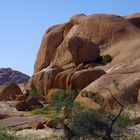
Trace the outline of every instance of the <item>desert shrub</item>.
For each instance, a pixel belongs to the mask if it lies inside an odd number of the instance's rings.
[[[61,115],[61,109],[62,107],[73,108],[73,107],[77,109],[79,108],[75,106],[77,105],[74,102],[75,97],[76,99],[77,93],[74,91],[63,91],[65,92],[61,92],[60,94],[57,94],[53,96],[51,104],[47,106],[42,108],[38,108],[32,111],[32,114],[35,115],[43,115],[51,117],[55,117],[56,116]]]
[[[105,114],[102,114],[97,112],[93,110],[84,110],[84,111],[73,115],[70,119],[69,128],[74,132],[76,136],[81,137],[87,137],[85,136],[90,135],[96,137],[100,137],[100,136],[105,134],[105,127],[106,129],[108,125],[108,121],[109,122],[105,116]]]
[[[74,105],[74,99],[76,98],[77,94],[75,91],[66,91],[62,92],[59,94],[54,95],[52,99],[52,103],[51,106],[52,104],[55,108],[60,109],[65,106],[65,107],[72,108]]]
[[[0,128],[0,140],[18,140],[18,139],[14,131],[6,129],[7,128]]]
[[[111,62],[112,58],[111,55],[107,54],[107,55],[102,56],[102,64],[106,65],[107,63]]]
[[[29,91],[29,96],[43,96],[43,92],[41,91],[42,90],[38,91],[34,89],[33,89]]]
[[[104,139],[106,138],[107,130],[110,128],[112,120],[112,116],[104,112],[101,112],[90,109],[85,109],[84,111],[74,114],[73,115],[70,119],[68,126],[73,133],[78,137],[85,137],[90,136],[94,138],[100,138]],[[122,137],[122,135],[121,135],[127,128],[129,121],[129,115],[124,113],[118,118],[118,119],[115,123],[112,130],[111,134],[111,138],[112,136],[114,140],[115,138],[116,137]],[[107,139],[110,140],[112,139]]]

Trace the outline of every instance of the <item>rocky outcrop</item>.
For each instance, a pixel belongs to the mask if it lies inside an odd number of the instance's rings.
[[[139,28],[140,28],[140,13],[135,13],[137,14],[134,14],[126,16],[125,17],[127,20]]]
[[[10,68],[0,68],[0,85],[2,85],[9,82],[12,83],[18,84],[27,82],[28,81],[30,77],[29,76],[18,71],[13,70]]]
[[[18,85],[10,83],[8,83],[0,87],[0,101],[2,101],[15,100],[18,95],[22,95],[22,92]]]
[[[48,29],[43,38],[37,57],[35,65],[35,70],[33,75],[31,79],[31,85],[30,87],[38,90],[42,90],[47,96],[49,90],[57,88],[64,90],[82,90],[76,99],[76,101],[81,102],[90,107],[98,109],[103,106],[109,110],[113,109],[116,104],[112,97],[112,95],[116,97],[125,104],[129,104],[131,102],[136,103],[137,101],[138,90],[140,87],[140,43],[139,14],[132,15],[123,17],[116,15],[99,14],[91,15],[87,16],[83,14],[79,14],[74,16],[66,23],[59,25],[54,26]],[[106,65],[102,65],[102,56],[107,54],[111,55],[112,61]],[[115,82],[120,86],[116,87]],[[132,98],[126,99],[125,99],[127,96]],[[128,100],[132,99],[132,101]],[[112,94],[111,96],[110,91]]]

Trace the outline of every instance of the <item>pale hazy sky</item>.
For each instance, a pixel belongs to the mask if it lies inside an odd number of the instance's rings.
[[[47,28],[52,25],[65,22],[69,20],[72,15],[79,13],[83,13],[87,15],[97,13],[106,13],[124,15],[140,12],[140,0],[0,0],[0,68],[5,67],[10,67],[30,75],[33,73],[33,68],[37,52],[39,48],[42,37]]]

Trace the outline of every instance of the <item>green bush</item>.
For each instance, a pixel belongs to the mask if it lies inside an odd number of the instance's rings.
[[[32,111],[32,114],[37,115],[44,115],[52,117],[54,117],[61,114],[61,108],[64,107],[73,108],[78,109],[78,105],[74,103],[74,99],[76,98],[77,94],[75,91],[66,91],[62,92],[59,94],[54,95],[52,99],[52,101],[50,105],[46,107],[36,109]]]
[[[89,135],[90,135],[94,137],[100,137],[101,135],[105,135],[105,129],[107,128],[109,121],[107,117],[106,118],[105,114],[101,113],[98,112],[90,109],[91,110],[87,110],[87,109],[82,112],[75,114],[70,118],[69,128],[74,132],[76,136],[81,137],[85,137]]]
[[[43,92],[41,91],[42,90],[38,91],[34,89],[32,89],[31,91],[30,89],[29,96],[43,96]]]
[[[10,130],[4,128],[0,128],[0,140],[18,140],[18,139],[14,131],[10,131]]]
[[[110,128],[112,120],[113,117],[104,112],[101,112],[90,109],[85,109],[85,110],[76,114],[72,114],[74,115],[69,119],[69,123],[68,126],[77,137],[85,137],[89,136],[95,138],[106,138],[107,130]],[[111,131],[112,137],[118,136],[116,137],[121,137],[121,135],[124,131],[121,130],[126,130],[129,122],[129,115],[124,113],[117,119],[117,120],[113,127],[112,132]]]
[[[107,54],[107,55],[102,56],[102,64],[106,65],[107,63],[111,62],[112,58],[111,55]]]
[[[54,95],[52,99],[52,105],[58,109],[60,109],[65,106],[65,107],[72,108],[74,105],[74,99],[76,98],[77,94],[75,91],[66,91],[62,92],[59,94]]]

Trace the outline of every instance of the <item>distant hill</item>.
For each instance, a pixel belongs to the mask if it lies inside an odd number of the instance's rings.
[[[8,82],[11,82],[17,84],[23,83],[28,81],[30,77],[27,75],[18,71],[14,70],[13,70],[10,68],[0,68],[0,85],[2,85]]]

